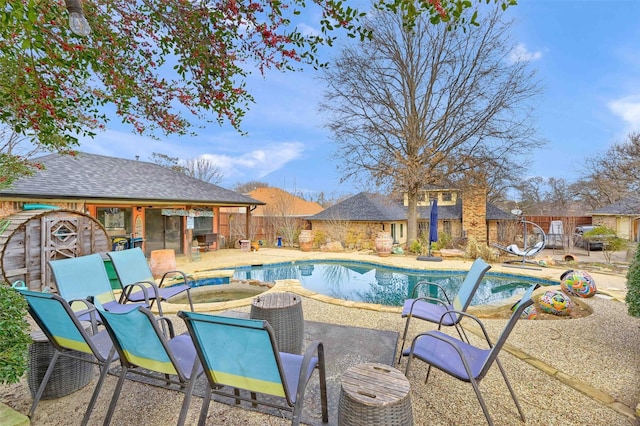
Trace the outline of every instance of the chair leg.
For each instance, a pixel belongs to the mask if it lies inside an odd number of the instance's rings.
[[[406,338],[408,333],[409,324],[412,316],[409,314],[406,319],[405,326],[402,339],[402,343],[397,363],[400,364],[403,354],[404,347],[406,342]]]
[[[199,418],[198,423],[199,426],[205,426],[206,420],[207,415],[210,403],[212,392],[212,388],[211,390],[208,380],[207,382],[207,389],[205,395],[203,399],[201,410]]]
[[[93,393],[92,397],[86,410],[82,422],[82,426],[87,425],[93,409],[97,400],[98,396],[108,373],[111,362],[115,353],[115,349],[112,349],[104,364],[100,369],[100,376]]]
[[[185,395],[183,401],[177,425],[182,426],[185,424],[186,418],[190,403],[197,376],[198,375],[193,372],[198,370],[194,365],[194,370],[193,370],[189,380],[189,383],[185,391]],[[199,360],[195,362],[199,365]]]
[[[498,366],[504,379],[508,389],[516,406],[522,421],[525,422],[525,417],[517,398],[513,389],[507,377],[506,372],[500,362],[498,358],[496,358],[496,363]]]
[[[489,426],[493,426],[494,424],[488,409],[479,389],[478,384],[474,378],[470,378],[470,382],[475,392],[481,406],[484,414]]]
[[[323,358],[318,368],[319,375],[320,389],[321,402],[322,418],[323,423],[328,423],[328,402],[327,398],[326,375],[326,370],[324,362],[324,354]]]
[[[52,374],[60,354],[59,350],[55,350],[54,354],[51,360],[39,387],[34,398],[31,408],[28,414],[28,417],[32,417],[43,394],[47,384]]]
[[[128,369],[123,365],[121,365],[122,370],[120,375],[109,406],[108,411],[103,424],[104,426],[108,426],[110,423],[121,391],[125,380]]]
[[[427,383],[430,376],[431,368],[432,370],[432,365],[430,364],[429,363],[427,373],[425,379],[425,383],[424,381],[425,385]]]

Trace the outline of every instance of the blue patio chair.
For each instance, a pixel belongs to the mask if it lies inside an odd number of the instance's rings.
[[[312,373],[317,369],[319,373],[322,419],[324,423],[328,423],[328,416],[324,352],[323,344],[318,341],[312,343],[303,355],[279,352],[272,328],[267,321],[226,317],[180,311],[177,316],[183,318],[191,335],[208,381],[208,390],[204,398],[198,425],[205,425],[211,395],[215,394],[233,398],[237,404],[244,401],[290,411],[292,415],[291,423],[296,426],[300,423],[305,390]],[[284,399],[283,403],[266,399],[268,395],[274,396]],[[224,385],[234,389],[233,394],[224,390]],[[241,394],[240,389],[250,393],[250,397]],[[260,400],[257,394],[261,394]]]
[[[134,303],[124,304],[119,302],[114,295],[102,257],[98,253],[79,257],[55,260],[50,260],[48,263],[51,269],[59,294],[71,304],[72,308],[82,321],[87,319],[85,313],[77,310],[73,301],[90,298],[99,302],[105,309],[115,312],[123,312],[135,309],[140,306],[150,306],[149,298],[146,292],[146,287],[140,287],[145,293],[144,303]]]
[[[160,305],[161,301],[186,291],[191,310],[194,310],[190,291],[189,280],[187,276],[184,272],[175,270],[164,273],[159,284],[157,284],[144,254],[140,248],[128,249],[130,250],[108,252],[107,254],[111,260],[115,271],[121,284],[125,286],[133,284],[145,285],[147,293],[140,290],[132,293],[133,287],[127,287],[127,290],[123,290],[123,297],[135,302],[142,302],[147,294],[151,302],[158,300],[158,309],[161,313]],[[183,284],[179,284],[168,287],[164,287],[165,281],[176,276],[182,277]]]
[[[525,309],[533,303],[532,293],[539,286],[535,284],[529,288],[515,308],[509,320],[495,344],[492,343],[482,322],[471,314],[463,312],[457,312],[458,315],[469,317],[478,323],[481,328],[486,344],[481,347],[475,346],[467,342],[457,339],[438,330],[422,333],[415,337],[410,348],[404,351],[404,355],[409,356],[405,372],[408,377],[412,359],[417,358],[429,364],[425,381],[427,382],[432,366],[462,381],[471,383],[489,425],[494,425],[478,385],[485,376],[495,361],[504,379],[506,385],[516,406],[521,419],[524,423],[525,418],[513,389],[507,378],[506,373],[498,358],[499,353],[518,320]]]
[[[54,294],[20,290],[28,304],[29,313],[53,346],[54,352],[41,383],[37,391],[29,413],[29,418],[33,415],[60,356],[67,357],[89,363],[96,364],[100,367],[100,376],[82,421],[82,425],[86,425],[88,422],[111,363],[119,357],[106,330],[97,331],[93,321],[94,334],[87,333],[84,326],[77,318],[68,303],[61,297]],[[85,301],[87,313],[95,314],[95,309],[90,303]],[[94,355],[92,358],[83,358],[78,356],[78,352]]]
[[[424,320],[432,323],[455,327],[462,339],[465,331],[458,325],[463,317],[455,313],[455,311],[466,311],[470,304],[484,276],[491,266],[485,262],[481,258],[477,258],[472,265],[455,297],[451,301],[445,290],[438,284],[425,281],[419,282],[413,290],[412,297],[404,301],[402,315],[406,320],[398,362],[400,362],[406,341],[410,322],[412,318]],[[417,297],[421,286],[433,286],[438,289],[444,298],[431,297],[427,296]]]
[[[196,379],[202,372],[202,368],[197,356],[193,342],[188,334],[175,335],[173,326],[170,320],[165,317],[156,318],[150,310],[144,307],[124,313],[115,313],[106,311],[98,303],[96,306],[119,355],[122,368],[108,410],[104,423],[106,426],[110,423],[125,380],[128,372],[159,380],[167,384],[176,384],[185,390],[182,408],[179,415],[178,425],[183,425],[185,420]],[[168,329],[168,336],[164,333],[164,328]],[[160,321],[167,326],[161,328]],[[170,377],[175,375],[177,379]]]

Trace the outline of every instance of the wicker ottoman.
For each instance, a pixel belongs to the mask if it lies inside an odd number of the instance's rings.
[[[302,350],[304,331],[304,321],[302,308],[301,297],[297,295],[289,293],[268,293],[254,298],[251,305],[250,318],[255,319],[267,320],[274,331],[279,351],[290,353],[300,354]]]
[[[350,368],[342,375],[338,414],[338,425],[360,425],[364,426],[377,425],[395,425],[402,426],[413,425],[413,417],[409,383],[406,377],[398,370],[387,365],[374,363],[364,363]]]
[[[63,356],[59,356],[54,369],[45,388],[41,399],[52,399],[61,397],[67,395],[76,391],[87,385],[93,377],[94,369],[94,364]],[[29,362],[28,383],[32,397],[34,398],[45,374],[55,350],[45,335],[40,331],[31,333],[32,343],[29,348]],[[79,357],[89,360],[93,360],[93,355],[80,352],[75,352]]]

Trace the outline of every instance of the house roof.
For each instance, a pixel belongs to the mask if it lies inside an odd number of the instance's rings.
[[[262,201],[265,205],[257,207],[252,213],[253,216],[277,216],[284,215],[289,216],[304,217],[314,215],[324,210],[318,203],[305,200],[279,188],[271,187],[261,187],[250,191],[247,195],[256,200]]]
[[[382,195],[362,192],[335,205],[314,216],[310,217],[309,220],[339,220],[362,221],[398,221],[407,219],[407,208],[399,202]],[[462,201],[459,197],[455,205],[438,205],[438,220],[462,220]],[[516,220],[513,215],[502,210],[491,203],[487,203],[486,220]],[[430,217],[430,206],[418,206],[418,218],[426,219]]]
[[[397,221],[406,219],[406,208],[400,204],[380,194],[362,192],[332,206],[309,218],[309,220],[318,220],[322,221],[337,220],[364,221]]]
[[[635,216],[640,215],[640,197],[631,196],[618,201],[618,202],[605,206],[591,213],[593,215],[622,215]]]
[[[126,201],[165,202],[184,204],[207,204],[241,206],[263,204],[249,197],[153,163],[79,152],[77,155],[52,154],[34,159],[44,165],[44,169],[37,171],[34,175],[16,180],[10,188],[0,190],[0,196],[45,199],[121,200]]]

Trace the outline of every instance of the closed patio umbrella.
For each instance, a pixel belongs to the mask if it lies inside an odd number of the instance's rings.
[[[429,238],[429,248],[428,255],[431,256],[431,248],[432,242],[438,242],[438,228],[437,224],[438,220],[438,212],[437,199],[434,199],[432,202],[430,214]]]

